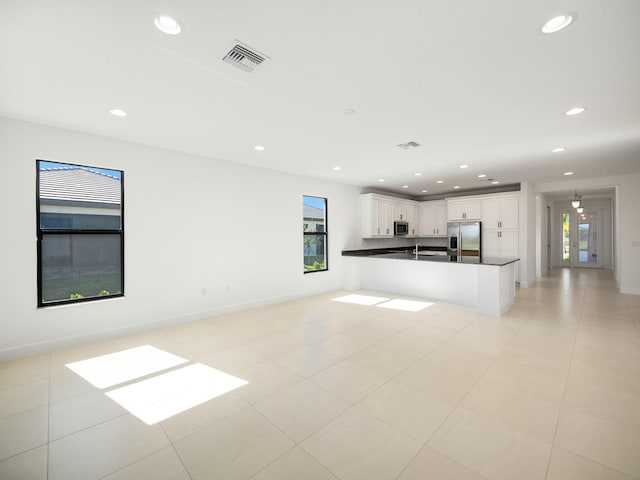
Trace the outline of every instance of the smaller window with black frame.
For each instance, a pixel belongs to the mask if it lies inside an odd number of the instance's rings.
[[[38,277],[38,307],[124,296],[124,175],[123,171],[40,160],[37,160],[36,190]]]
[[[328,247],[327,228],[327,198],[308,196],[303,197],[303,253],[304,273],[308,273],[328,270],[327,245]]]

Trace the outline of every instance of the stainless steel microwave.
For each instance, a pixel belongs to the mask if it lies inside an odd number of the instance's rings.
[[[408,222],[404,221],[394,221],[394,235],[399,236],[404,235],[408,235],[409,226]]]

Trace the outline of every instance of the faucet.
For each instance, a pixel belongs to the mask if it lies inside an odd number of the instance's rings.
[[[419,256],[418,258],[419,247],[419,243],[416,243],[415,250],[415,259],[418,260]]]

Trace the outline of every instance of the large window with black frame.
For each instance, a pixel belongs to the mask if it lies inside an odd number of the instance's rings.
[[[303,252],[304,273],[328,270],[327,247],[328,243],[327,222],[327,198],[308,196],[303,196]]]
[[[47,161],[37,159],[36,192],[37,218],[38,292],[38,307],[124,296],[124,176],[123,171]]]

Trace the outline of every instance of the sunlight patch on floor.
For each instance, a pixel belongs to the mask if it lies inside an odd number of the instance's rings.
[[[332,299],[332,301],[336,301],[340,302],[356,304],[361,305],[373,305],[389,300],[388,298],[382,297],[369,296],[365,295],[352,294],[349,295]]]
[[[152,425],[249,383],[248,382],[202,364],[197,363],[107,392],[108,396],[148,425]]]
[[[104,389],[116,385],[167,369],[187,362],[188,360],[149,345],[145,345],[114,353],[100,356],[81,361],[70,363],[65,366],[98,388]]]
[[[145,345],[68,364],[66,366],[80,376],[98,388],[103,389],[114,388],[105,394],[148,425],[152,425],[203,403],[249,383],[248,382],[200,363],[193,363],[164,373],[160,372],[188,363],[188,360],[149,345]],[[154,374],[152,377],[119,387],[117,386]]]
[[[375,305],[377,306],[375,307],[392,309],[415,312],[420,311],[433,305],[433,303],[429,302],[418,301],[398,299],[394,299],[387,302]]]
[[[397,299],[391,299],[382,297],[354,294],[349,295],[332,299],[334,301],[370,306],[374,306],[384,308],[416,312],[424,309],[433,305],[433,303],[420,301]]]

